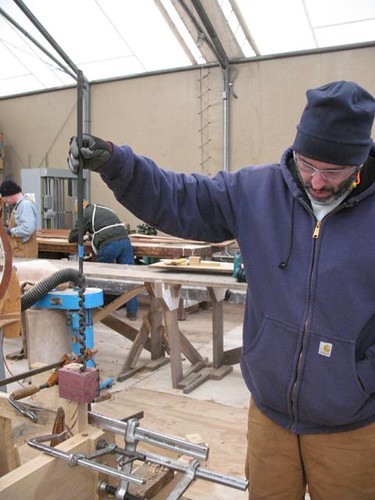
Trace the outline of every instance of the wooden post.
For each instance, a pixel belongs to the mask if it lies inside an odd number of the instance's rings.
[[[212,301],[212,317],[213,339],[213,368],[219,368],[223,364],[224,354],[224,338],[223,315],[223,303],[225,296],[225,288],[215,288],[209,287],[208,290],[210,297]]]
[[[160,298],[156,297],[152,286],[150,283],[146,283],[146,288],[149,294],[150,300],[150,311],[151,333],[151,359],[153,360],[158,359],[164,356],[163,337],[163,305]]]
[[[171,285],[160,281],[160,282],[153,283],[153,286],[155,297],[160,298],[164,307],[165,323],[169,346],[170,346],[170,360],[172,383],[172,388],[177,388],[179,382],[183,379],[183,374],[181,354],[180,335],[178,325],[178,311],[181,285]]]
[[[7,395],[0,392],[0,477],[17,468],[20,464],[20,459],[18,450],[14,444],[11,421],[18,415],[14,408],[9,404]]]

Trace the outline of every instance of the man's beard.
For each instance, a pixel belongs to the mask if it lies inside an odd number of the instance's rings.
[[[329,193],[332,195],[325,199],[315,198],[311,192],[312,187],[311,182],[305,183],[302,182],[303,187],[315,203],[322,205],[326,205],[331,203],[343,196],[345,193],[349,194],[354,187],[353,183],[354,183],[357,177],[357,172],[356,172],[336,187],[325,187],[319,191],[322,193]]]

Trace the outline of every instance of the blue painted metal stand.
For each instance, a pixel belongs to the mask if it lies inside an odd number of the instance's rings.
[[[61,291],[55,290],[49,292],[32,306],[36,308],[67,310],[67,323],[71,337],[72,352],[78,356],[80,355],[81,341],[79,320],[80,304],[80,298],[78,294],[78,289],[69,289]],[[87,349],[94,349],[94,337],[93,314],[93,309],[102,306],[104,302],[104,297],[103,290],[98,288],[91,288],[87,287],[85,291],[84,298],[85,328],[85,344]],[[112,378],[100,383],[100,389],[110,386],[113,382]],[[95,367],[95,360],[91,357],[87,362],[87,366],[91,367]]]

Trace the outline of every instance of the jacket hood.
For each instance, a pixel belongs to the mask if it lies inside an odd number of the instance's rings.
[[[350,205],[357,202],[371,194],[375,191],[375,143],[373,143],[369,156],[362,168],[360,176],[360,182],[357,187],[353,190],[343,202]],[[310,201],[300,181],[295,163],[293,157],[293,150],[291,146],[283,153],[280,164],[282,170],[284,179],[293,195],[296,198],[303,198],[308,205],[311,206]]]
[[[293,196],[293,202],[291,210],[291,216],[289,230],[290,235],[288,248],[285,254],[285,258],[281,260],[278,266],[280,269],[284,269],[288,266],[293,254],[294,237],[295,227],[294,228],[295,208],[296,200],[303,200],[304,204],[309,206],[312,211],[311,201],[303,187],[299,177],[293,155],[293,151],[290,147],[284,154],[281,161],[281,166],[284,178]],[[360,182],[349,194],[341,204],[347,207],[355,206],[362,199],[374,193],[375,189],[375,149],[373,145],[370,154],[361,171]]]

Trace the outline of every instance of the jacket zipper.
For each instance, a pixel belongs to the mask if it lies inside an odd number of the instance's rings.
[[[309,205],[305,202],[303,198],[298,199],[308,212],[314,217],[315,221],[315,225],[312,237],[314,241],[313,258],[313,266],[310,275],[310,284],[313,273],[313,269],[315,264],[315,257],[317,241],[319,239],[322,222],[325,219],[338,212],[348,205],[340,205],[330,212],[323,217],[320,221],[316,220],[315,215]],[[307,316],[305,320],[302,335],[302,342],[297,364],[296,369],[296,373],[294,382],[290,397],[291,399],[291,411],[295,421],[296,421],[296,417],[294,413],[294,402],[295,392],[297,384],[300,367],[301,362],[304,349],[304,340],[308,327],[309,321]],[[294,426],[293,422],[290,427],[290,430],[292,430]]]
[[[321,226],[323,220],[346,207],[344,205],[340,205],[330,212],[324,216],[322,220],[319,221],[317,220],[313,211],[306,201],[302,197],[298,197],[300,202],[308,212],[313,216],[315,220],[315,224],[313,232],[312,237],[314,241],[313,256],[313,264],[310,275],[310,285],[311,281],[315,264],[315,258],[316,248],[320,234]],[[294,411],[294,404],[295,392],[297,385],[300,368],[302,357],[304,350],[304,340],[307,330],[309,322],[308,314],[305,319],[302,334],[302,340],[301,347],[296,368],[295,377],[294,383],[292,388],[290,397],[291,405],[291,410],[294,421],[296,422],[296,417]],[[290,430],[293,430],[294,424],[293,422],[290,427]]]
[[[294,400],[295,392],[297,384],[303,352],[304,347],[304,339],[307,331],[308,323],[308,317],[306,317],[302,334],[302,340],[301,347],[296,368],[296,372],[295,379],[291,393],[291,407],[292,413],[294,417],[294,421],[296,421],[296,417],[294,413]],[[312,237],[314,241],[313,258],[313,264],[315,260],[315,256],[317,241],[320,235],[321,221],[316,221]],[[315,217],[315,216],[309,207],[306,205],[307,210]],[[313,272],[313,267],[310,274],[310,282],[311,284],[311,279]],[[289,429],[293,431],[294,424],[293,422]],[[304,205],[306,203],[302,202]]]
[[[318,239],[319,237],[321,222],[322,221],[317,221],[314,229],[313,235],[313,239]]]

